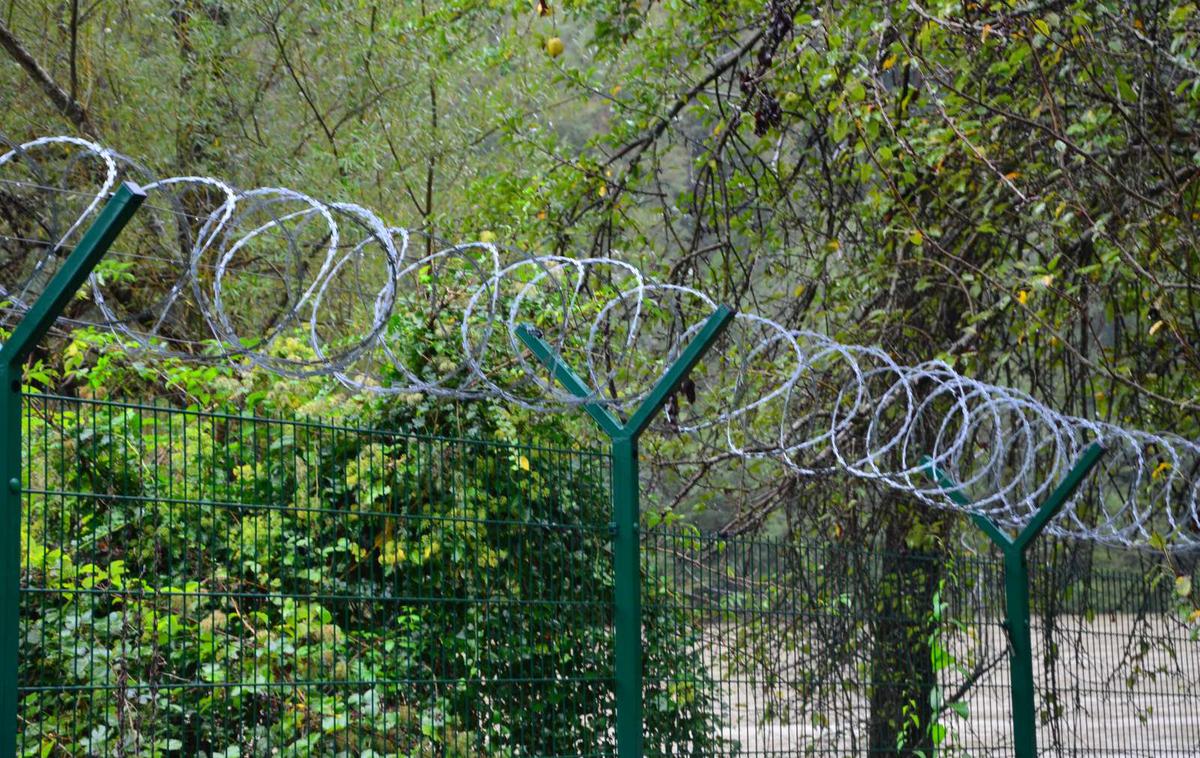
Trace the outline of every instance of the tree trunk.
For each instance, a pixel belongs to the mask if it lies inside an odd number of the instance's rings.
[[[942,557],[933,549],[914,549],[907,545],[903,529],[890,528],[887,532],[887,542],[881,554],[870,632],[873,643],[870,660],[868,747],[870,755],[931,756],[934,748],[930,727],[933,716],[931,696],[936,683],[929,643],[934,623],[932,618],[933,598],[942,575]]]

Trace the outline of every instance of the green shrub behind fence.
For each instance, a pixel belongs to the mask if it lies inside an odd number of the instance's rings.
[[[608,458],[606,454],[131,404],[31,395],[24,397],[18,754],[32,756],[603,756],[614,755],[613,580]],[[895,556],[856,546],[696,536],[659,527],[642,535],[645,752],[654,756],[1011,755],[1001,565],[989,559],[909,551]],[[1173,609],[1171,585],[1143,572],[1098,572],[1070,551],[1049,547],[1032,562],[1042,754],[1194,755],[1200,742],[1200,645]]]
[[[606,457],[586,452],[413,436],[394,432],[28,395],[25,399],[19,753],[27,755],[607,755],[613,703]]]

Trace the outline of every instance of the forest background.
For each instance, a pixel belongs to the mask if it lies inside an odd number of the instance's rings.
[[[262,2],[239,0],[8,1],[0,6],[0,133],[11,142],[57,132],[94,138],[168,175],[217,175],[239,186],[293,186],[320,198],[349,200],[376,208],[389,221],[450,241],[494,239],[522,251],[629,260],[660,281],[691,285],[730,305],[855,344],[878,344],[904,363],[941,359],[968,376],[1024,390],[1063,413],[1200,437],[1200,64],[1200,16],[1195,3],[1087,1],[869,2],[623,0],[507,2],[497,0]],[[965,523],[868,485],[836,477],[798,478],[766,460],[750,463],[657,437],[644,449],[647,508],[720,533],[817,537],[923,557],[963,538]],[[427,397],[388,401],[346,395],[331,382],[245,375],[234,368],[129,361],[105,334],[82,332],[39,354],[30,383],[83,396],[164,396],[184,405],[362,417],[419,430],[590,439],[586,419],[536,416],[489,402],[464,407]],[[113,270],[128,279],[128,298],[162,283]],[[424,327],[415,321],[393,325],[397,338]]]
[[[903,362],[941,358],[969,376],[1026,390],[1062,412],[1195,437],[1200,406],[1197,291],[1200,71],[1196,64],[1200,17],[1194,3],[1136,2],[548,2],[76,2],[9,2],[0,11],[0,130],[10,141],[61,132],[93,137],[167,174],[211,174],[241,186],[281,185],[370,205],[391,221],[454,241],[494,238],[519,250],[629,260],[660,280],[697,286],[721,301],[852,343],[881,345]],[[807,481],[739,465],[692,488],[662,486],[664,509],[684,509],[710,528],[755,529],[820,486],[822,506],[792,516],[820,521],[822,531],[867,535],[922,519],[890,508],[837,508],[836,481]],[[670,469],[676,484],[728,463],[718,455]]]

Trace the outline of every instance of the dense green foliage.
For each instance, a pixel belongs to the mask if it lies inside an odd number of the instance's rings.
[[[22,754],[448,756],[605,754],[611,749],[613,719],[611,598],[606,457],[545,447],[566,439],[552,422],[531,430],[496,407],[468,406],[457,418],[484,442],[430,435],[449,429],[442,417],[425,417],[423,436],[358,427],[353,418],[323,423],[30,396],[25,426],[28,500],[23,518],[22,555],[27,587],[22,610]],[[719,743],[708,674],[689,653],[688,623],[679,611],[646,616],[647,669],[657,682],[688,680],[689,688],[659,683],[648,688],[647,740],[661,755]],[[416,398],[391,418],[411,428],[424,403]],[[533,430],[544,442],[532,448],[514,441]],[[305,400],[275,390],[270,406]],[[238,392],[239,382],[227,378],[225,392]],[[104,372],[102,386],[120,374]]]
[[[456,2],[384,4],[343,0],[297,4],[186,0],[166,4],[127,0],[103,5],[10,3],[0,17],[25,55],[80,108],[62,112],[26,67],[0,66],[0,132],[13,139],[63,130],[90,133],[165,172],[220,174],[243,186],[285,183],[382,207],[397,221],[458,240],[489,232],[521,249],[629,258],[666,280],[695,284],[735,305],[856,342],[879,342],[907,361],[939,357],[980,378],[1019,387],[1068,412],[1191,435],[1195,430],[1197,204],[1200,16],[1194,3],[1106,2],[764,2]],[[680,506],[709,502],[718,508],[714,521],[735,530],[755,527],[788,498],[795,482],[752,470],[704,479],[723,489],[694,488]],[[844,508],[813,527],[873,536],[884,524]],[[543,49],[549,35],[563,39],[566,52],[554,58]]]
[[[942,358],[966,374],[1027,391],[1064,412],[1195,437],[1200,433],[1200,279],[1200,14],[1195,3],[1140,0],[918,1],[675,0],[371,2],[260,3],[247,0],[125,0],[91,5],[11,2],[0,9],[10,63],[0,66],[0,133],[11,139],[65,131],[91,134],[166,173],[215,173],[243,186],[285,184],[383,207],[394,221],[457,240],[489,233],[521,249],[629,259],[663,281],[693,284],[734,305],[854,343],[880,343],[904,362]],[[677,439],[646,443],[649,503],[730,534],[769,530],[882,546],[905,559],[920,559],[963,537],[963,523],[857,481],[785,477],[774,464],[682,450]],[[220,401],[220,383],[244,380],[174,366],[121,369],[148,378],[165,369],[175,399],[205,407]],[[32,375],[69,392],[106,352],[48,352]],[[433,327],[453,323],[454,302],[438,302],[428,323],[414,315],[392,326],[415,362],[435,360],[454,346],[412,347]],[[369,412],[434,429],[472,425],[415,399]],[[256,378],[227,397],[252,405],[290,395],[297,382]],[[883,721],[928,695],[919,684],[877,707]],[[127,297],[165,285],[158,272],[146,269],[128,286]],[[930,608],[936,571],[906,603]],[[1182,581],[1194,571],[1195,557],[1181,556],[1170,567]],[[1198,595],[1190,580],[1179,584],[1189,614]],[[315,402],[334,408],[345,400],[322,388]],[[585,435],[570,419],[551,424],[562,434]],[[899,645],[879,659],[922,655]],[[565,42],[559,57],[545,52],[551,35]],[[521,430],[542,435],[546,428],[525,419]]]

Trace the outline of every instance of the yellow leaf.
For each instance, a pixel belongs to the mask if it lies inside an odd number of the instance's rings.
[[[895,64],[897,60],[897,55],[893,53],[882,62],[882,69],[886,71],[891,69]]]
[[[923,234],[921,230],[915,230],[910,234],[908,239],[911,244],[920,246],[923,242]]]
[[[832,239],[827,242],[826,247],[831,251],[836,251],[840,249],[840,241],[836,239]]]
[[[797,298],[801,297],[806,288],[803,284],[799,284],[794,290],[793,296]]]
[[[1022,174],[1018,171],[1013,171],[1004,175],[1007,180],[1011,181],[1016,179]]]
[[[529,471],[531,467],[530,462],[526,456],[521,455],[518,460],[518,465],[522,470]]]
[[[607,188],[605,185],[601,185],[598,190],[598,195],[601,197],[605,197],[607,194]]]
[[[1150,327],[1149,334],[1153,335],[1162,328],[1165,322],[1161,319],[1157,321]]]
[[[1029,293],[1025,290],[1020,290],[1017,294],[1017,298],[1018,302],[1022,305],[1026,305],[1028,301]]]
[[[490,230],[483,230],[479,236],[480,241],[486,243],[490,243],[495,241],[496,237],[495,233]]]
[[[1051,32],[1049,24],[1044,19],[1038,19],[1033,22],[1033,25],[1036,31],[1043,36],[1049,37]]]
[[[1156,467],[1152,473],[1152,479],[1157,479],[1172,468],[1171,464],[1167,462],[1162,462]]]
[[[992,26],[989,24],[985,24],[981,31],[981,41],[986,41],[987,38],[992,31]]]
[[[1192,590],[1192,581],[1190,576],[1185,575],[1176,577],[1175,582],[1175,590],[1178,596],[1183,597],[1190,597]]]
[[[382,546],[378,559],[380,564],[384,566],[394,566],[404,561],[407,556],[406,552],[400,544],[393,540],[387,540]]]

